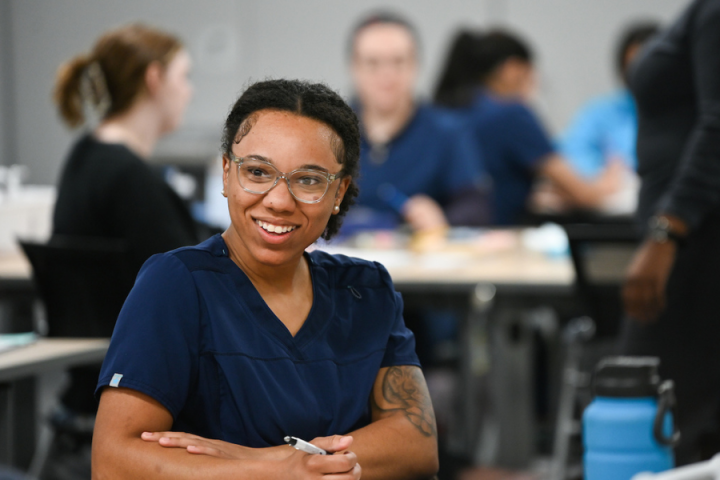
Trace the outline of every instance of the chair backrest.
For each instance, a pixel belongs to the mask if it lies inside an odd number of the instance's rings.
[[[46,244],[19,241],[32,266],[34,282],[46,309],[50,337],[109,337],[112,333],[118,314],[134,282],[135,274],[131,266],[127,245],[121,240],[102,238],[61,236],[57,234]]]
[[[576,275],[575,287],[585,309],[583,313],[592,317],[597,327],[597,336],[611,336],[617,334],[623,313],[621,297],[621,290],[625,272],[640,241],[640,234],[631,218],[621,221],[615,220],[611,223],[580,223],[563,225],[568,237],[571,256]]]

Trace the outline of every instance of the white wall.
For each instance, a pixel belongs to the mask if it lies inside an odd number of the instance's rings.
[[[216,152],[221,125],[228,107],[249,80],[273,77],[296,77],[325,81],[346,95],[350,92],[345,66],[346,35],[360,14],[381,6],[402,12],[417,25],[423,40],[423,70],[418,89],[422,95],[431,93],[446,47],[456,26],[478,26],[501,23],[515,28],[533,42],[539,58],[542,86],[539,108],[552,131],[557,131],[587,97],[611,89],[614,82],[611,63],[614,38],[623,23],[639,17],[665,20],[673,17],[687,0],[436,0],[394,0],[380,1],[334,0],[124,0],[118,3],[107,0],[0,0],[10,5],[14,93],[15,160],[29,166],[32,182],[55,183],[64,156],[74,135],[60,124],[50,98],[55,70],[62,61],[90,47],[97,36],[106,29],[136,19],[173,31],[185,40],[197,63],[193,76],[197,94],[187,116],[184,128],[159,146],[160,155],[209,156]]]

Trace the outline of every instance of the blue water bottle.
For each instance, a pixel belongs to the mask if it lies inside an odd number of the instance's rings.
[[[679,432],[674,428],[672,414],[675,402],[672,380],[661,382],[658,372],[659,359],[655,357],[608,357],[599,362],[593,378],[594,399],[583,413],[584,473],[585,480],[630,480],[632,476],[640,472],[661,472],[674,467],[673,448],[679,440]]]

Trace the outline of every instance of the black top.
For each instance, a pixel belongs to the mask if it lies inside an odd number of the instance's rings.
[[[639,123],[637,149],[640,174],[642,181],[638,211],[639,218],[645,226],[649,217],[657,213],[673,214],[685,221],[691,229],[696,229],[710,213],[716,213],[720,207],[720,53],[720,0],[695,0],[672,26],[648,43],[630,73],[630,87],[638,103]]]
[[[117,238],[124,239],[128,244],[135,263],[134,267],[137,272],[146,259],[154,254],[198,243],[198,236],[194,222],[181,198],[139,157],[123,145],[99,142],[90,135],[85,135],[74,145],[62,173],[54,215],[53,234]]]

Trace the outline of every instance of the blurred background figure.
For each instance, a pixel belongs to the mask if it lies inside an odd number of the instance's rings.
[[[127,243],[133,270],[137,272],[148,256],[186,245],[195,245],[199,240],[195,224],[182,200],[146,163],[159,139],[178,127],[193,92],[189,81],[190,57],[176,37],[148,26],[133,24],[105,33],[88,53],[78,55],[61,66],[57,76],[54,97],[63,120],[71,127],[86,126],[67,157],[59,185],[54,215],[53,235],[118,239]],[[90,478],[90,447],[92,426],[97,405],[93,395],[99,368],[71,370],[71,381],[53,418],[56,437],[42,478]]]
[[[536,84],[532,53],[529,46],[519,37],[505,30],[496,29],[483,33],[464,30],[458,33],[451,47],[435,93],[435,103],[455,109],[467,118],[493,184],[493,223],[499,225],[523,224],[528,218],[530,197],[533,185],[539,178],[548,179],[550,195],[537,196],[538,209],[555,212],[571,209],[595,210],[601,208],[606,197],[617,190],[620,180],[621,166],[611,164],[592,183],[581,179],[565,159],[558,154],[540,121],[529,106]]]
[[[351,34],[349,43],[350,65],[356,98],[353,104],[361,123],[361,175],[359,179],[360,195],[346,222],[346,229],[356,223],[388,228],[402,222],[408,223],[414,230],[428,231],[446,228],[448,224],[479,225],[488,222],[487,198],[482,188],[483,166],[473,141],[452,117],[442,115],[432,107],[416,100],[415,88],[418,72],[419,44],[415,28],[401,17],[390,13],[376,13],[360,21]]]
[[[720,43],[720,0],[694,0],[673,24],[649,42],[629,72],[629,84],[637,103],[639,123],[637,142],[639,173],[642,180],[638,208],[638,219],[646,238],[639,248],[629,268],[623,294],[628,319],[622,337],[623,354],[660,356],[660,374],[675,381],[677,400],[677,422],[683,437],[676,451],[676,460],[679,465],[709,458],[720,450],[720,359],[717,354],[717,340],[720,336],[720,296],[718,292],[720,264],[720,62],[717,47]]]
[[[634,100],[627,86],[628,69],[644,44],[658,32],[660,26],[655,23],[643,22],[633,24],[626,28],[620,37],[615,54],[615,66],[618,76],[622,83],[619,89],[611,93],[593,99],[581,107],[559,140],[558,149],[573,167],[577,173],[586,178],[592,178],[600,174],[605,166],[615,159],[621,161],[630,171],[637,170],[637,159],[635,150],[637,131],[637,114]]]
[[[620,163],[625,167],[623,184],[618,193],[611,198],[613,213],[633,213],[636,207],[639,184],[636,173],[637,166],[636,147],[637,125],[637,115],[635,103],[627,86],[628,70],[644,44],[658,32],[659,28],[658,24],[649,22],[634,23],[626,28],[619,40],[615,57],[615,64],[618,76],[622,82],[622,86],[614,92],[593,99],[580,109],[558,141],[558,150],[580,176],[589,181],[601,175],[606,167],[613,163]]]

